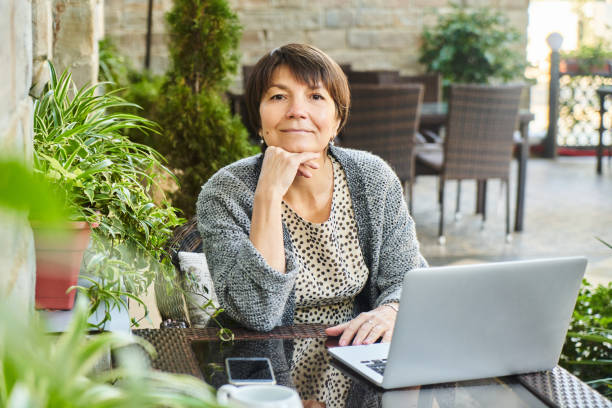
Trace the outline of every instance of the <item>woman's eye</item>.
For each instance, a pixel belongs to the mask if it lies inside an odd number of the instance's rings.
[[[313,94],[312,97],[313,99],[318,100],[322,100],[324,99],[323,95],[319,94]]]
[[[282,100],[284,97],[284,95],[280,94],[274,94],[276,95],[272,95],[270,99],[273,100]]]

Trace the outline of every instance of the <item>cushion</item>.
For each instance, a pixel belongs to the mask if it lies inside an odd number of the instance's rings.
[[[191,327],[206,327],[210,317],[219,304],[215,294],[212,279],[208,269],[205,254],[193,252],[178,252],[180,270],[184,273],[183,288],[186,292],[185,298]],[[207,303],[212,299],[212,305]]]

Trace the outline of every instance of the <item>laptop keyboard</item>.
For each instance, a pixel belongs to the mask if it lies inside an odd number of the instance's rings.
[[[383,375],[387,360],[385,357],[384,359],[368,360],[361,361],[361,363],[367,366],[368,367],[381,375]]]

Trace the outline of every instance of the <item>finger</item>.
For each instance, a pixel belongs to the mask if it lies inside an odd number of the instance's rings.
[[[348,325],[345,329],[339,341],[340,346],[348,345],[351,341],[357,332],[368,318],[360,315],[356,318],[350,321]]]
[[[363,344],[371,344],[376,342],[385,332],[385,327],[379,324],[374,326],[366,338],[364,339]]]
[[[309,161],[302,163],[303,166],[307,166],[313,169],[318,169],[320,167],[318,163],[314,161]]]
[[[312,172],[305,164],[301,164],[298,168],[298,171],[302,173],[302,175],[309,175],[306,177],[310,177],[312,176]]]
[[[303,152],[301,153],[296,153],[296,157],[299,159],[300,163],[303,163],[317,159],[321,156],[321,152]]]
[[[392,339],[393,331],[393,329],[388,329],[384,334],[382,340],[383,343],[390,343]]]
[[[312,173],[311,173],[307,170],[298,169],[297,175],[302,176],[306,178],[310,178],[312,177]]]
[[[355,345],[359,345],[364,344],[364,341],[369,335],[375,327],[375,325],[372,321],[368,320],[361,325],[354,338],[352,344]]]
[[[343,333],[343,332],[347,326],[348,326],[349,322],[347,322],[325,329],[326,334],[329,336],[337,336]]]

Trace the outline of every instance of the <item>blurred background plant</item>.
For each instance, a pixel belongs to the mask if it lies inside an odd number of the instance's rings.
[[[112,45],[107,41],[101,44],[101,71],[103,79],[115,82],[123,98],[144,108],[142,115],[158,123],[162,129],[157,133],[139,134],[130,131],[130,139],[152,146],[168,160],[168,165],[176,174],[181,187],[169,193],[172,204],[183,211],[188,218],[195,214],[195,203],[201,187],[209,177],[222,167],[244,157],[258,153],[260,149],[249,142],[248,134],[239,117],[232,114],[224,94],[227,90],[230,76],[236,72],[239,60],[237,51],[241,30],[238,19],[225,0],[177,0],[167,15],[168,30],[170,37],[171,68],[164,76],[156,76],[146,71],[137,71],[131,68],[126,69],[125,58],[118,56]]]
[[[154,355],[155,351],[150,344],[139,338],[116,332],[108,332],[88,337],[87,308],[85,304],[77,304],[69,330],[58,336],[46,333],[42,322],[24,312],[20,313],[10,305],[0,301],[0,362],[0,406],[9,408],[82,407],[92,408],[107,407],[218,407],[211,387],[192,376],[164,373],[149,369],[146,353]],[[110,350],[116,350],[117,367],[106,371],[97,369],[99,362]],[[138,343],[140,350],[133,350]]]
[[[584,280],[578,296],[577,302],[574,310],[559,364],[597,390],[612,401],[612,284],[593,286]],[[612,249],[612,245],[598,238],[604,244]]]
[[[91,286],[78,288],[89,296],[92,310],[104,303],[107,313],[113,307],[128,307],[124,300],[128,297],[141,303],[140,297],[158,274],[168,276],[169,283],[174,277],[174,270],[164,250],[164,244],[172,233],[172,229],[183,221],[178,215],[178,210],[167,203],[156,205],[150,195],[150,189],[156,184],[157,170],[161,169],[172,177],[171,173],[164,165],[165,159],[151,147],[133,142],[125,134],[126,130],[137,130],[143,132],[157,132],[155,123],[138,116],[122,112],[126,108],[134,109],[136,105],[129,103],[110,92],[104,93],[98,84],[77,89],[68,70],[58,77],[50,63],[50,80],[41,96],[35,100],[34,117],[34,171],[48,181],[55,193],[67,202],[71,220],[99,224],[92,232],[92,243],[84,258],[83,270],[90,278]]]
[[[600,72],[609,73],[608,63],[612,63],[612,48],[604,38],[597,38],[593,45],[585,44],[581,45],[578,49],[571,51],[561,53],[562,64],[569,65],[568,60],[574,60],[577,66],[578,72],[587,73],[593,70],[599,70]]]
[[[441,72],[445,85],[452,83],[488,83],[496,81],[508,82],[512,80],[521,79],[526,65],[525,59],[518,50],[521,37],[520,33],[510,25],[507,17],[503,14],[486,8],[468,9],[458,4],[453,4],[450,12],[439,16],[437,24],[424,30],[420,49],[419,62],[424,65],[428,72]]]

